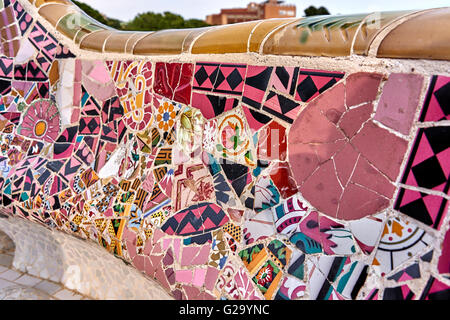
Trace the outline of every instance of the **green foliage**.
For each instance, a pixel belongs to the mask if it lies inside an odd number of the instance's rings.
[[[100,12],[86,4],[78,1],[73,0],[74,5],[75,4],[81,9],[88,15],[99,22],[105,25],[108,25],[109,27],[109,19],[103,16]]]
[[[133,20],[126,24],[125,28],[126,30],[143,31],[155,31],[169,29],[177,29],[192,28],[203,27],[208,26],[204,21],[196,19],[192,19],[186,20],[181,16],[170,12],[159,13],[149,12],[145,12],[147,13],[138,14]]]
[[[169,29],[175,29],[196,28],[208,26],[204,21],[197,19],[190,19],[186,20],[180,15],[169,12],[160,13],[148,12],[139,14],[129,22],[123,22],[119,20],[106,17],[97,10],[86,4],[85,3],[73,0],[73,2],[87,14],[99,22],[106,25],[119,30],[142,31],[155,31]]]
[[[305,16],[309,16],[324,15],[330,15],[330,13],[326,8],[322,6],[318,8],[317,8],[314,6],[310,6],[304,10],[305,14]]]

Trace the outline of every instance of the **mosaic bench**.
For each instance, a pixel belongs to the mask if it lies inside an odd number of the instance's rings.
[[[26,219],[48,228],[63,231],[95,242],[159,283],[175,299],[231,299],[254,300],[449,299],[450,271],[449,209],[450,157],[450,8],[343,16],[324,16],[296,19],[275,19],[208,28],[149,32],[119,32],[94,21],[68,0],[2,0],[1,6],[0,111],[1,213]]]

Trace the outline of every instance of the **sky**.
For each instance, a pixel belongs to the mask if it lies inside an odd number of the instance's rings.
[[[185,19],[195,18],[204,20],[208,14],[219,13],[221,8],[225,8],[246,7],[249,2],[263,2],[263,0],[159,0],[79,0],[90,5],[104,14],[109,17],[119,19],[123,21],[130,21],[136,14],[149,11],[158,12],[168,11],[182,15]],[[438,7],[450,6],[450,0],[287,0],[286,3],[297,5],[297,17],[303,16],[303,10],[312,4],[317,7],[324,6],[329,10],[331,14],[342,14],[365,13],[376,11],[407,10],[412,9],[424,9]]]

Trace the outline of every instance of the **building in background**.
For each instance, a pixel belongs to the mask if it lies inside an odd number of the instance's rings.
[[[276,18],[285,18],[296,17],[296,5],[284,4],[284,1],[272,0],[268,0],[262,3],[250,2],[246,8],[221,9],[221,13],[207,16],[206,22],[211,25],[220,25],[265,19]]]

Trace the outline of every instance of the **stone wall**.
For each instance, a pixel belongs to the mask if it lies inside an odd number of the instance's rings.
[[[11,246],[11,239],[16,244],[12,267],[21,272],[57,283],[60,283],[67,288],[94,299],[109,300],[151,300],[155,299],[168,300],[173,299],[153,281],[145,278],[142,274],[123,261],[116,258],[98,246],[66,234],[53,231],[46,228],[18,218],[0,219],[0,229],[11,237],[3,237],[10,240],[5,241]],[[30,295],[37,294],[36,299],[40,298],[45,293],[39,293],[38,289],[18,285],[9,287],[7,291],[0,292],[0,300],[3,296],[7,298],[18,297],[22,294]]]
[[[310,299],[325,300],[378,299],[449,299],[449,217],[450,133],[449,121],[450,85],[450,8],[357,15],[270,20],[198,29],[161,31],[152,33],[118,32],[93,21],[67,0],[4,0],[1,69],[0,79],[2,99],[0,124],[2,212],[25,221],[0,219],[0,227],[13,239],[18,253],[13,266],[48,277],[57,277],[66,285],[92,297],[103,299],[114,297],[114,286],[102,285],[86,288],[81,284],[96,279],[107,284],[112,269],[131,292],[144,292],[146,298],[205,299]],[[113,255],[123,258],[148,277],[155,279],[164,290],[158,291],[153,285],[125,280],[129,275]],[[59,238],[61,231],[98,244],[95,248],[78,239],[68,244]],[[77,266],[83,281],[74,281],[71,266]],[[35,228],[29,231],[27,220],[34,222]],[[53,259],[38,258],[42,252]]]

